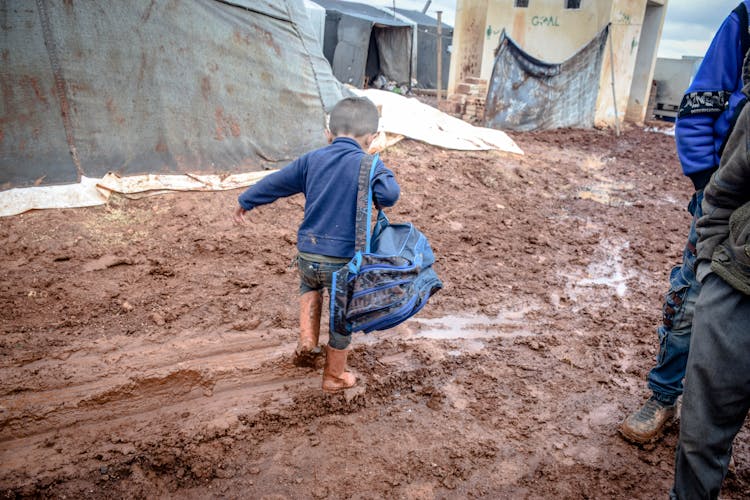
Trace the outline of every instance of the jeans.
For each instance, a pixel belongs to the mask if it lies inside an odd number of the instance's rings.
[[[329,300],[333,273],[347,264],[338,263],[320,262],[307,260],[300,256],[298,259],[298,266],[300,274],[300,295],[312,291],[316,291],[322,294],[323,289],[328,290]],[[328,345],[336,349],[345,349],[351,343],[351,334],[346,335],[342,335],[329,329],[329,340]]]
[[[750,405],[750,306],[750,297],[734,289],[712,272],[705,279],[697,304],[688,364],[685,391],[681,413],[680,432],[675,464],[675,482],[670,498],[689,499],[717,499],[730,460],[733,440],[745,421]]]
[[[674,267],[670,273],[670,287],[663,304],[663,322],[658,329],[658,335],[660,346],[656,364],[648,374],[648,385],[657,400],[669,405],[674,404],[683,391],[683,380],[686,369],[696,302],[702,285],[697,281],[695,265],[697,236],[695,227],[697,221],[703,214],[701,205],[703,198],[703,190],[697,190],[688,205],[688,210],[693,216],[687,243],[684,249],[682,264]]]

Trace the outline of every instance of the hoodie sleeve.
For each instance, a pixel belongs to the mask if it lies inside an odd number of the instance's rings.
[[[386,167],[379,159],[373,178],[372,187],[374,198],[374,203],[381,208],[394,206],[400,195],[400,187],[395,178],[393,172]]]
[[[268,204],[273,202],[279,198],[290,196],[299,193],[304,192],[306,167],[306,162],[307,156],[306,155],[297,159],[280,170],[265,177],[255,184],[251,186],[239,196],[238,201],[241,207],[246,210],[250,210],[258,206]]]
[[[728,16],[720,27],[710,45],[699,68],[682,100],[676,125],[676,144],[678,154],[684,173],[693,179],[698,189],[708,180],[708,175],[701,175],[704,171],[715,168],[719,163],[717,143],[722,143],[723,137],[717,137],[716,123],[728,105],[730,96],[742,85],[740,79],[742,63],[740,24],[737,14],[733,13]]]

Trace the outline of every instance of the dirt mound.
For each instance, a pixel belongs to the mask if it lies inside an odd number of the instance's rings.
[[[173,194],[139,200],[113,199],[106,207],[28,213],[0,220],[0,490],[7,496],[102,497],[401,498],[663,498],[671,485],[676,427],[649,450],[629,445],[617,435],[617,425],[648,396],[644,379],[657,351],[656,329],[669,269],[680,257],[689,221],[685,208],[692,186],[680,175],[672,137],[631,127],[618,139],[608,131],[574,130],[513,134],[527,155],[447,151],[407,140],[382,155],[402,185],[402,200],[388,214],[393,221],[411,220],[429,237],[437,258],[436,269],[446,286],[418,316],[395,329],[355,338],[351,363],[362,385],[332,397],[319,391],[320,371],[292,365],[297,323],[297,273],[290,267],[304,200],[298,196],[252,212],[248,228],[233,227],[229,216],[239,192]],[[737,471],[726,483],[723,498],[750,497],[748,436],[744,430],[734,447]]]

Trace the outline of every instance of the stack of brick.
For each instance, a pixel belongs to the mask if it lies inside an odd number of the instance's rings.
[[[457,85],[455,93],[449,96],[447,100],[440,102],[439,107],[442,111],[458,117],[470,123],[479,123],[483,122],[485,105],[487,93],[487,81],[478,78],[470,77],[464,81]]]

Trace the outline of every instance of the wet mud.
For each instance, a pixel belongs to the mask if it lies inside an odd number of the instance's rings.
[[[402,200],[388,214],[393,221],[412,220],[429,238],[437,258],[435,267],[445,286],[418,316],[392,330],[355,337],[350,362],[362,383],[336,396],[320,392],[320,366],[295,366],[298,275],[290,266],[304,201],[299,195],[250,213],[248,227],[234,228],[229,218],[238,192],[171,194],[135,200],[114,197],[106,207],[32,212],[0,220],[0,493],[4,497],[331,498],[665,498],[672,481],[676,425],[656,444],[639,449],[617,435],[618,423],[648,397],[645,379],[657,352],[656,330],[670,267],[679,261],[688,227],[689,181],[680,175],[672,137],[631,127],[618,139],[609,131],[563,130],[512,135],[527,155],[449,151],[406,140],[382,154],[402,185]],[[750,453],[745,429],[735,443],[736,472],[726,480],[723,499],[750,497]]]

